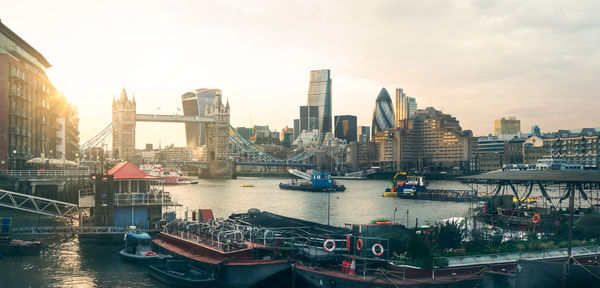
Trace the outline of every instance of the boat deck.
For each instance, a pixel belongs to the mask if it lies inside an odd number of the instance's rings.
[[[171,252],[190,259],[196,261],[215,265],[219,264],[225,260],[231,260],[226,265],[245,265],[266,264],[287,262],[287,260],[253,259],[252,248],[263,248],[268,246],[260,244],[244,241],[248,247],[231,251],[224,251],[214,246],[192,240],[179,236],[161,232],[160,239],[153,239],[152,242],[156,245]]]

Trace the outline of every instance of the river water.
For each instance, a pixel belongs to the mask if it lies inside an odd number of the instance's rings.
[[[286,216],[327,224],[328,212],[328,196],[330,201],[330,225],[342,226],[346,223],[366,223],[377,218],[386,218],[393,220],[396,207],[395,221],[406,225],[408,209],[408,225],[415,226],[417,217],[419,225],[432,224],[446,218],[466,216],[470,203],[441,202],[422,200],[410,200],[382,197],[382,192],[391,185],[390,181],[377,180],[359,181],[338,181],[347,187],[347,191],[328,194],[322,193],[285,190],[280,190],[277,185],[284,180],[280,178],[265,178],[241,177],[237,179],[224,180],[200,179],[197,185],[166,186],[176,201],[184,205],[177,209],[178,216],[183,216],[185,210],[192,211],[196,209],[211,208],[216,217],[228,217],[231,213],[246,212],[250,207]],[[135,265],[122,261],[117,254],[122,246],[99,243],[79,243],[77,237],[53,237],[42,238],[45,247],[40,256],[6,256],[0,259],[0,288],[5,287],[166,287],[148,276],[147,268]],[[469,189],[458,182],[448,181],[433,181],[429,183],[429,188]],[[0,216],[12,216],[6,210],[2,210]],[[242,184],[253,184],[255,187],[241,187]]]

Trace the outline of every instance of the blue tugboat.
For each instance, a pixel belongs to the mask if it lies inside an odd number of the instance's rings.
[[[288,169],[290,173],[308,181],[301,181],[293,180],[287,183],[280,183],[279,185],[280,189],[293,190],[297,190],[315,192],[341,192],[346,190],[345,186],[339,184],[334,180],[333,180],[328,172],[324,172],[315,171],[311,174],[307,173],[297,170],[293,169]]]
[[[423,176],[406,176],[406,181],[398,181],[398,176],[407,174],[404,172],[397,172],[392,181],[393,185],[392,188],[388,188],[384,191],[387,193],[398,193],[394,196],[407,195],[413,196],[426,191],[426,184]]]
[[[124,260],[138,264],[147,264],[159,262],[163,261],[163,259],[170,259],[172,256],[159,254],[151,250],[150,243],[152,239],[147,233],[127,233],[125,236],[125,249],[120,250],[119,254]]]

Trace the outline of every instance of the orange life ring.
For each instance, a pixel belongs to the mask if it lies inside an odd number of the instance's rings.
[[[156,253],[152,251],[146,251],[144,255],[147,256],[156,256]]]
[[[331,239],[328,239],[324,241],[323,248],[328,252],[333,252],[335,248],[335,241]],[[331,243],[331,245],[327,245],[330,243]]]
[[[384,251],[384,249],[382,245],[378,243],[372,246],[372,251],[375,256],[379,256],[378,257],[383,255]],[[376,248],[379,248],[380,252],[376,252]]]
[[[538,224],[540,221],[540,215],[536,213],[532,218],[532,220],[534,224]]]
[[[358,239],[356,245],[357,250],[360,251],[362,250],[364,244],[362,239]]]

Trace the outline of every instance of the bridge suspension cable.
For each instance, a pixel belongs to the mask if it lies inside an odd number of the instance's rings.
[[[84,144],[80,145],[80,151],[83,152],[87,151],[93,147],[95,147],[102,143],[107,137],[111,137],[113,128],[112,127],[112,123],[111,123],[107,126],[96,135],[94,136],[89,140],[84,143]]]
[[[234,127],[230,126],[230,130],[234,133],[230,133],[229,137],[233,152],[233,154],[237,154],[244,153],[246,157],[258,162],[285,163],[299,163],[306,160],[315,155],[316,151],[307,152],[303,151],[297,154],[290,156],[286,158],[280,158],[271,154],[266,152],[258,147],[258,146],[239,134],[239,133]]]

